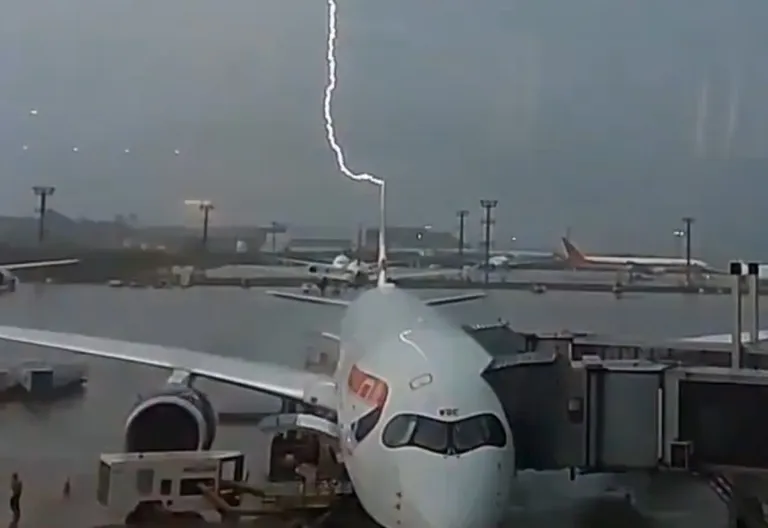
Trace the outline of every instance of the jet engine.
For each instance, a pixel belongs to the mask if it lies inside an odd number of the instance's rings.
[[[130,413],[126,421],[125,430],[125,451],[130,452],[185,451],[194,451],[209,450],[214,442],[217,426],[217,415],[208,397],[197,389],[184,385],[168,385],[160,391],[140,400]]]

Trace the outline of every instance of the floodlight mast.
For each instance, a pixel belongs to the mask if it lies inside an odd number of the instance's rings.
[[[55,190],[55,186],[47,186],[37,185],[32,187],[33,193],[38,199],[38,206],[37,210],[38,214],[38,234],[37,232],[38,243],[42,243],[44,241],[45,233],[45,220],[47,209],[47,203],[48,197],[54,194]]]

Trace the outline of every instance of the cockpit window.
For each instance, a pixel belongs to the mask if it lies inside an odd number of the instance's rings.
[[[382,412],[382,407],[375,407],[373,410],[359,418],[353,425],[355,439],[358,443],[363,440],[373,430],[380,419]]]
[[[402,414],[396,416],[390,420],[383,433],[382,438],[384,444],[388,447],[399,447],[408,445],[416,429],[417,419],[416,415],[408,415]]]
[[[415,431],[410,439],[410,443],[415,446],[439,453],[447,452],[449,446],[450,426],[448,423],[441,421],[424,417],[417,417]]]
[[[504,447],[506,444],[506,434],[498,418],[491,414],[482,414],[453,423],[453,440],[457,452],[465,452],[470,451],[482,446]]]
[[[504,447],[507,442],[506,433],[499,419],[493,414],[485,413],[454,421],[446,421],[420,415],[408,414],[403,414],[393,417],[384,429],[382,436],[382,441],[386,447],[393,448],[411,446],[420,448],[440,454],[463,454],[485,446],[496,447]]]

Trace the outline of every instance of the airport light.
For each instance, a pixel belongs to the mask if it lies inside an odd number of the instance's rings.
[[[485,244],[484,271],[484,282],[487,286],[489,282],[490,254],[491,238],[491,225],[495,222],[492,218],[492,211],[498,204],[498,200],[491,200],[483,199],[481,202],[481,207],[485,209],[485,216],[482,222],[485,227],[484,246]]]
[[[208,237],[209,233],[209,226],[210,212],[215,208],[210,200],[185,200],[185,205],[190,205],[197,206],[203,215],[203,223],[202,246],[203,250],[207,250]]]
[[[466,218],[469,214],[469,210],[460,210],[456,212],[459,219],[459,230],[458,253],[460,259],[463,259],[463,255],[465,242],[465,222]]]
[[[683,243],[684,244],[685,231],[682,229],[675,229],[672,234],[675,239],[675,253],[677,257],[682,257],[684,253]]]
[[[55,187],[51,186],[33,186],[32,188],[34,195],[38,197],[38,206],[37,211],[39,215],[38,218],[38,242],[42,243],[44,239],[45,229],[45,219],[47,208],[47,200],[49,196],[53,195],[55,191]]]

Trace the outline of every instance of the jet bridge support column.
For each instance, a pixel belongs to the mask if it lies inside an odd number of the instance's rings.
[[[732,279],[731,293],[733,304],[733,313],[734,321],[731,341],[732,347],[731,368],[742,368],[744,364],[743,359],[742,330],[742,289],[743,287],[742,262],[731,262],[729,271]]]
[[[755,262],[749,262],[748,265],[749,304],[750,342],[755,344],[759,342],[760,338],[760,329],[759,325],[760,321],[760,303],[759,280],[759,264]]]

